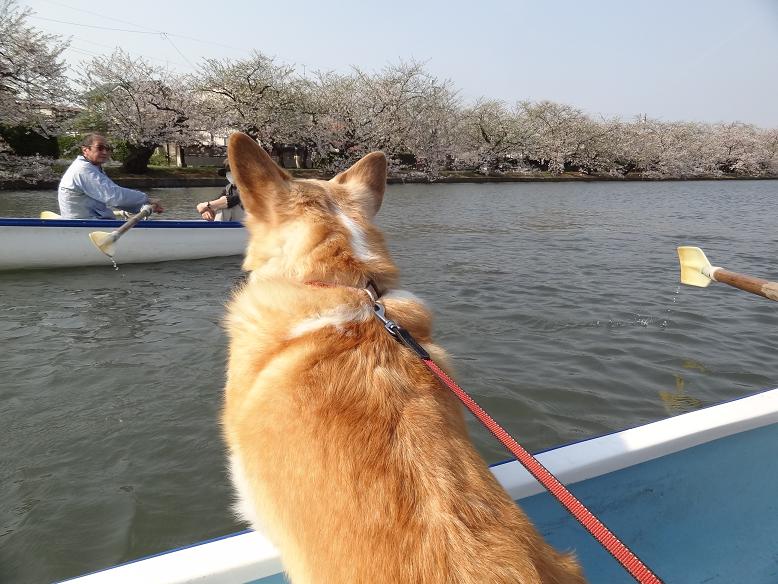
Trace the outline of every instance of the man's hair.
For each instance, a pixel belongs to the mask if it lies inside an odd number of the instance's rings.
[[[91,146],[95,140],[100,139],[106,141],[105,135],[98,133],[90,133],[85,135],[82,140],[80,144],[81,148],[87,148]]]

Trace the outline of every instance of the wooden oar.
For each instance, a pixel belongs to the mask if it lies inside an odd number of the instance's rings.
[[[739,289],[759,295],[771,300],[778,301],[778,283],[765,280],[730,271],[720,267],[715,267],[711,265],[704,253],[699,247],[687,246],[682,246],[677,248],[681,269],[681,283],[701,287],[707,287],[711,281],[722,282]]]
[[[130,218],[121,226],[117,230],[110,232],[105,232],[97,231],[89,233],[89,237],[92,242],[98,249],[109,257],[113,258],[115,249],[114,244],[121,236],[146,217],[150,216],[153,211],[153,206],[148,204],[142,206],[140,212]]]

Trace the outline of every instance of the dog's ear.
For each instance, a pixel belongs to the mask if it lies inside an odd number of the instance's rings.
[[[387,161],[383,152],[372,152],[361,159],[347,170],[334,177],[331,182],[337,183],[346,186],[352,201],[360,207],[368,218],[372,218],[377,213],[381,206],[385,190],[387,175]]]
[[[227,149],[230,168],[239,191],[242,204],[250,214],[261,219],[273,221],[276,203],[282,194],[288,191],[291,176],[278,166],[258,143],[247,135],[237,132],[230,136]]]

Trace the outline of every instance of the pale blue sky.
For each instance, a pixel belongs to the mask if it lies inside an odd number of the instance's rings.
[[[627,118],[643,113],[664,120],[739,121],[778,128],[778,0],[677,0],[577,2],[573,0],[448,2],[418,0],[325,2],[321,0],[274,1],[220,0],[102,2],[75,0],[18,0],[19,6],[30,6],[38,16],[30,22],[42,30],[72,37],[72,49],[66,53],[71,64],[117,47],[181,71],[190,71],[202,56],[239,58],[255,48],[284,62],[312,69],[345,70],[352,64],[371,71],[402,59],[423,61],[431,74],[452,80],[467,102],[481,96],[510,101],[548,99],[576,106],[591,114]],[[169,42],[157,34],[142,34],[89,27],[104,27],[169,33]]]

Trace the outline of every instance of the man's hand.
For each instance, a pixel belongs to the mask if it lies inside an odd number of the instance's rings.
[[[164,212],[164,208],[161,203],[158,199],[152,199],[150,198],[148,202],[148,203],[152,205],[152,208],[155,213],[160,213]]]

